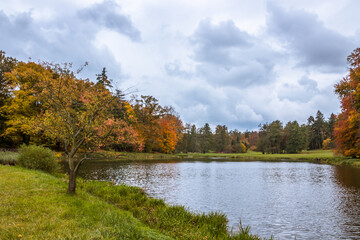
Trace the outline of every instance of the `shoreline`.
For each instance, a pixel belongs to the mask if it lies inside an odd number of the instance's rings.
[[[250,151],[246,153],[181,153],[173,154],[151,153],[114,152],[112,151],[102,151],[91,154],[91,158],[86,161],[156,161],[160,160],[183,161],[199,160],[222,161],[259,161],[270,162],[274,161],[278,162],[282,161],[291,162],[308,162],[325,164],[336,165],[343,165],[355,167],[360,167],[360,158],[351,158],[335,155],[332,150],[313,150],[311,151],[307,151],[295,154],[264,154],[257,152]],[[5,165],[16,165],[17,152],[0,152],[0,164]],[[60,162],[62,161],[61,152],[57,153]]]
[[[325,164],[336,165],[343,165],[355,167],[360,167],[360,159],[349,158],[341,156],[337,156],[330,150],[314,150],[295,154],[263,154],[259,152],[255,152],[251,151],[246,153],[239,153],[235,154],[229,153],[184,153],[172,154],[150,153],[138,153],[116,152],[102,151],[101,156],[95,153],[93,161],[103,160],[108,161],[152,161],[161,160],[184,161],[199,160],[197,159],[215,161],[259,161],[270,162],[274,161],[278,162],[282,161],[291,162],[308,162]]]

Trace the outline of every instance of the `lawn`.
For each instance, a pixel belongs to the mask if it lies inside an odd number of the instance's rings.
[[[122,210],[83,191],[78,191],[77,196],[72,196],[66,193],[66,185],[61,179],[39,171],[33,171],[20,168],[21,167],[0,166],[0,239],[82,239],[172,239],[154,230],[149,228],[133,217],[131,213]]]

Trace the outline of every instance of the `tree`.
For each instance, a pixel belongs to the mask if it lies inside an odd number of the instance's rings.
[[[309,145],[309,149],[316,149],[316,132],[314,124],[315,120],[313,116],[311,116],[307,119],[308,137]]]
[[[278,120],[276,120],[269,124],[262,124],[259,133],[259,139],[257,145],[257,150],[262,152],[265,153],[280,153],[282,152],[284,147],[283,144],[283,128],[282,123]]]
[[[123,128],[120,122],[115,119],[109,112],[108,108],[115,98],[103,85],[93,83],[87,79],[85,80],[77,79],[70,66],[66,64],[62,66],[49,64],[41,64],[30,63],[36,65],[36,68],[43,69],[42,74],[37,75],[36,82],[34,89],[40,90],[36,95],[42,111],[35,116],[28,116],[27,121],[33,125],[32,132],[38,132],[50,138],[62,142],[69,167],[69,185],[68,192],[75,193],[76,185],[76,176],[79,168],[83,161],[87,159],[87,153],[99,148],[105,144],[111,142],[123,141],[122,136],[114,135],[114,129],[118,130]],[[76,155],[81,148],[84,157],[75,162]],[[18,78],[18,74],[13,71],[13,77]],[[31,72],[27,73],[32,77]]]
[[[314,123],[315,136],[315,149],[321,149],[322,147],[322,143],[325,138],[326,130],[326,125],[324,117],[324,116],[318,109]]]
[[[6,124],[5,123],[8,119],[7,115],[3,108],[4,106],[8,101],[11,97],[12,87],[12,85],[8,78],[5,77],[6,73],[11,72],[16,65],[17,64],[17,60],[13,58],[5,56],[5,52],[1,51],[0,52],[0,141],[2,146],[5,146],[2,144],[11,144],[11,140],[3,135],[6,128]]]
[[[256,150],[257,143],[259,139],[259,135],[258,132],[254,131],[252,131],[249,137],[249,145],[251,150]]]
[[[33,124],[27,120],[36,116],[40,113],[43,106],[39,98],[39,94],[42,90],[42,86],[39,85],[39,81],[43,81],[44,79],[52,77],[52,72],[39,64],[32,62],[25,63],[20,61],[13,70],[5,74],[5,79],[11,86],[11,97],[8,98],[2,108],[2,112],[6,114],[6,129],[3,134],[3,136],[20,136],[23,143],[29,144],[31,134],[33,129]]]
[[[285,149],[287,153],[297,153],[307,148],[307,142],[306,129],[302,129],[299,125],[297,121],[292,121],[294,122],[288,122],[284,129],[284,135]]]
[[[327,122],[326,137],[332,139],[333,139],[334,125],[336,121],[336,117],[335,114],[332,113],[329,118]]]
[[[215,131],[214,137],[215,143],[215,150],[218,152],[230,152],[230,140],[227,127],[224,125],[217,125]]]
[[[141,95],[141,99],[135,99],[133,100],[135,103],[133,107],[136,116],[137,122],[136,126],[144,142],[145,146],[145,152],[151,152],[158,147],[161,137],[159,121],[158,121],[165,110],[159,104],[157,99],[151,96],[147,96]]]
[[[96,77],[97,83],[95,84],[102,84],[103,86],[111,88],[112,86],[111,81],[112,83],[112,80],[108,78],[107,74],[105,73],[107,72],[105,67],[104,67],[101,74],[97,74],[97,79]]]
[[[309,149],[321,149],[323,141],[326,137],[328,133],[329,126],[327,122],[326,122],[323,114],[318,110],[315,118],[311,115],[308,119]]]
[[[160,151],[166,153],[170,153],[174,151],[177,143],[182,137],[182,123],[180,119],[176,116],[172,114],[167,114],[158,120],[160,127],[160,135],[161,135],[159,143],[159,147]]]
[[[205,123],[203,127],[199,129],[199,140],[200,150],[202,153],[206,153],[213,149],[213,134],[209,124],[207,123]]]
[[[357,48],[349,55],[347,59],[349,66],[349,74],[338,83],[335,86],[335,93],[339,96],[341,104],[341,112],[338,116],[338,118],[334,126],[334,134],[337,147],[337,151],[347,156],[356,157],[360,156],[360,48]]]
[[[270,141],[269,124],[265,123],[267,124],[259,125],[260,128],[259,133],[259,139],[257,142],[257,146],[256,144],[257,151],[261,151],[263,154],[271,152],[270,151],[271,145]]]
[[[271,153],[281,153],[283,149],[282,143],[283,137],[283,127],[282,123],[278,120],[274,121],[269,125],[269,129],[270,137],[269,135],[271,149]]]
[[[190,131],[189,140],[188,148],[188,152],[198,152],[198,142],[197,129],[195,124],[194,123],[191,127]]]

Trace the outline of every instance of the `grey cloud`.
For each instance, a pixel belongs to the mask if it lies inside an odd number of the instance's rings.
[[[164,67],[166,72],[169,76],[181,77],[184,78],[189,78],[193,77],[193,73],[185,70],[181,69],[180,63],[178,62],[171,62],[166,64],[165,65]]]
[[[233,21],[222,22],[216,25],[212,24],[209,19],[200,22],[194,34],[190,39],[190,41],[195,47],[194,59],[201,62],[209,62],[221,65],[225,64],[227,65],[232,64],[231,55],[233,48],[245,48],[251,46],[251,38],[246,32],[242,31],[236,27]]]
[[[31,16],[31,12],[20,13],[15,15],[7,15],[0,10],[0,32],[1,30],[0,40],[1,48],[10,56],[16,57],[20,60],[25,60],[30,57],[35,60],[48,61],[52,61],[60,63],[65,62],[72,62],[76,68],[88,61],[90,65],[84,69],[82,76],[93,77],[102,70],[103,66],[107,68],[110,77],[115,80],[127,78],[121,71],[120,63],[117,63],[112,54],[107,48],[98,48],[94,43],[97,33],[103,29],[102,22],[90,24],[75,12],[69,12],[67,16],[53,16],[53,19],[45,21],[37,21]],[[128,35],[128,29],[133,29],[129,21],[124,21],[122,25],[117,25],[118,32],[122,28],[124,28],[121,34]],[[111,2],[106,2],[108,9],[104,8],[100,9],[105,13],[111,12],[110,16],[115,17],[115,11],[108,8]],[[92,7],[82,12],[91,12]],[[120,20],[126,18],[118,14]],[[128,36],[136,39],[136,34]],[[101,4],[96,6],[102,6]]]
[[[207,62],[214,63],[220,65],[233,65],[232,55],[231,57],[232,51],[236,48],[245,48],[251,46],[251,38],[246,32],[242,31],[236,27],[233,21],[222,22],[216,25],[212,24],[209,19],[200,22],[196,30],[190,39],[190,43],[194,45],[194,59],[200,62]]]
[[[290,101],[304,103],[310,102],[312,100],[317,96],[317,94],[321,93],[317,86],[317,82],[311,79],[306,76],[303,76],[302,78],[298,80],[298,85],[290,84],[286,84],[279,90],[278,95],[278,96],[280,100],[284,100],[286,99]]]
[[[251,43],[249,40],[251,37],[245,32],[237,28],[232,20],[225,21],[220,23],[216,25],[212,24],[210,20],[207,19],[200,22],[198,27],[192,38],[192,40],[195,44],[200,43],[205,45],[208,47],[217,47],[215,48],[224,47],[232,47],[241,46],[245,47],[251,45]]]
[[[298,82],[300,85],[305,87],[306,89],[311,90],[316,90],[318,86],[317,82],[314,80],[313,80],[306,76],[303,76],[302,78],[298,80]]]
[[[248,33],[240,30],[231,20],[217,24],[212,24],[209,19],[200,22],[194,33],[190,38],[190,42],[193,46],[194,51],[192,57],[198,63],[197,68],[197,76],[205,78],[209,83],[219,85],[229,85],[246,87],[255,84],[264,84],[270,82],[273,76],[273,68],[278,57],[276,52],[275,52],[261,40],[248,34]]]
[[[95,24],[99,24],[105,26],[110,29],[127,36],[131,39],[135,41],[140,41],[141,37],[140,31],[133,26],[131,20],[127,16],[117,13],[116,9],[120,7],[114,2],[112,1],[104,1],[103,3],[95,4],[88,8],[78,11],[81,18],[91,21]]]
[[[31,13],[29,12],[22,13],[14,16],[8,16],[2,11],[0,11],[0,32],[1,30],[0,39],[1,47],[3,48],[9,46],[7,45],[12,45],[12,51],[15,55],[19,55],[21,53],[26,53],[30,52],[32,47],[43,40],[36,34],[32,33],[37,30],[33,25],[33,21],[31,17]],[[1,50],[6,50],[5,48]]]
[[[355,40],[351,37],[347,37],[340,34],[335,31],[328,28],[323,24],[316,15],[300,10],[291,10],[287,11],[273,3],[268,5],[267,30],[270,35],[280,40],[285,48],[292,53],[295,53],[299,60],[299,65],[304,67],[311,66],[320,68],[324,71],[331,72],[343,69],[346,64],[346,57],[356,45],[355,44]]]
[[[197,67],[197,73],[201,76],[205,78],[214,85],[219,86],[228,86],[247,87],[251,85],[265,83],[272,79],[273,75],[272,71],[273,65],[271,64],[268,65],[257,61],[250,61],[246,63],[240,64],[238,66],[220,67],[213,64],[202,64]]]

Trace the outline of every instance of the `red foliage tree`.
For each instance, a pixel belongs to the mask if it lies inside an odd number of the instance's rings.
[[[342,79],[339,83],[335,85],[335,91],[339,96],[341,103],[342,112],[339,115],[334,128],[334,133],[337,146],[337,151],[345,156],[356,157],[360,157],[360,48],[356,48],[348,57],[347,60],[350,67],[349,70],[349,75]]]

